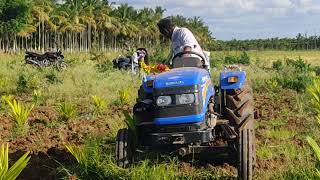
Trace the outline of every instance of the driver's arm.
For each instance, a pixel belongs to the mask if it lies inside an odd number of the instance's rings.
[[[164,63],[164,64],[169,65],[173,64],[172,63],[173,54],[174,54],[172,50],[171,50],[169,54]]]

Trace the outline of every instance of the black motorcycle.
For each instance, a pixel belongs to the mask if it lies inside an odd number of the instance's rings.
[[[46,52],[43,54],[39,54],[34,52],[26,51],[25,54],[25,63],[27,64],[31,64],[40,67],[40,68],[54,66],[58,69],[60,70],[64,70],[67,68],[67,64],[64,60],[64,57],[61,51],[59,50],[55,52],[51,51],[52,52]]]
[[[148,53],[146,49],[144,48],[138,48],[133,54],[132,56],[120,56],[117,58],[113,60],[113,68],[121,70],[132,71],[132,73],[136,74],[138,73],[140,68],[139,66],[139,62],[143,59],[143,60],[147,65],[149,64],[148,57]]]

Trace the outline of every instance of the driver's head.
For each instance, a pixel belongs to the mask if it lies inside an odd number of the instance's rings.
[[[172,21],[171,17],[167,17],[167,18],[162,19],[157,23],[160,33],[166,38],[171,39],[173,31],[174,31],[175,26],[173,22]]]

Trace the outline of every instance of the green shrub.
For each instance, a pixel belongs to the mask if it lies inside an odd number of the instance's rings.
[[[286,62],[287,65],[293,67],[296,71],[297,72],[309,72],[311,69],[311,64],[309,64],[299,57],[300,58],[296,60],[292,59],[287,59]]]
[[[238,59],[239,63],[239,64],[243,64],[247,65],[251,64],[250,57],[247,52],[243,51],[243,52]]]
[[[32,74],[28,75],[24,74],[20,74],[18,78],[17,87],[17,92],[20,93],[28,93],[34,90],[34,89],[38,89],[40,87],[41,83],[40,77],[36,74]]]
[[[274,62],[273,64],[273,68],[277,70],[277,73],[275,78],[280,86],[280,87],[288,89],[292,89],[298,92],[304,92],[309,85],[310,84],[311,84],[314,77],[312,69],[310,68],[310,64],[307,63],[300,58],[296,60],[292,59],[287,59],[285,64],[284,64],[279,60]]]
[[[279,80],[276,78],[273,78],[265,80],[265,85],[267,85],[267,88],[271,90],[277,90],[279,86]]]
[[[278,76],[278,82],[283,88],[292,89],[298,92],[304,92],[310,83],[312,83],[313,78],[310,75],[306,74],[296,74],[294,75],[284,75],[281,77],[279,78]]]
[[[320,76],[320,66],[316,66],[314,69],[315,72],[317,76]]]
[[[237,56],[230,55],[226,55],[228,56],[225,56],[224,63],[229,64],[237,64],[238,63],[238,59]]]
[[[249,56],[244,50],[240,56],[229,55],[225,56],[224,61],[224,63],[229,64],[242,64],[247,65],[251,64],[250,56]]]
[[[25,74],[21,74],[20,76],[19,74],[17,85],[17,92],[21,93],[26,92],[27,92],[28,88],[28,83],[27,76]]]
[[[168,57],[169,53],[167,49],[163,47],[159,46],[160,47],[154,48],[154,50],[151,55],[150,57],[150,51],[149,54],[150,62],[155,63],[153,64],[163,63],[168,60],[169,60]]]
[[[49,73],[45,75],[45,77],[50,84],[54,84],[61,83],[61,80],[59,80],[57,72],[55,70],[51,70],[50,72],[49,70]]]
[[[283,62],[280,60],[276,60],[278,61],[274,61],[272,64],[272,68],[279,71],[280,69],[281,71],[284,67],[284,65]]]
[[[0,150],[0,179],[3,180],[15,180],[27,165],[31,157],[29,156],[29,152],[27,152],[22,156],[9,168],[9,148],[8,144],[4,145],[5,144],[2,144]]]
[[[211,58],[210,63],[210,67],[212,68],[221,67],[223,65],[224,61],[222,59],[216,58],[215,59]]]
[[[68,121],[75,117],[76,117],[76,107],[70,103],[65,102],[58,104],[57,110],[59,114],[60,119],[64,121]]]

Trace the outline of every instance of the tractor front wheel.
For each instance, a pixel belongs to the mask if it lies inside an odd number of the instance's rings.
[[[134,150],[134,137],[133,132],[126,128],[123,129],[120,129],[117,134],[116,145],[116,161],[118,166],[124,168],[128,168],[131,163],[132,163]]]

